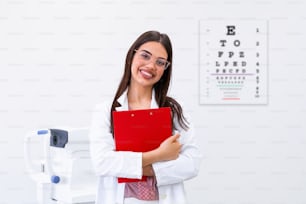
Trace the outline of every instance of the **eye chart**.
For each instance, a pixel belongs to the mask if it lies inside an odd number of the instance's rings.
[[[232,21],[226,20],[204,20],[200,22],[200,77],[200,104],[267,104],[268,98],[267,76],[268,72],[268,22],[263,20],[236,20]]]

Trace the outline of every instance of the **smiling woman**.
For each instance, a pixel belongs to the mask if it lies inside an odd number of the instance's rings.
[[[132,75],[131,82],[130,86],[136,87],[141,86],[137,89],[141,88],[142,89],[146,87],[152,91],[153,85],[158,82],[161,78],[165,70],[167,63],[167,53],[164,47],[158,42],[147,42],[142,45],[139,48],[136,52],[132,62],[131,71]]]
[[[132,45],[127,54],[125,68],[123,75],[113,101],[108,102],[98,105],[93,117],[92,127],[90,132],[91,148],[91,156],[97,175],[99,175],[99,185],[96,204],[116,204],[114,203],[126,204],[130,203],[137,204],[183,204],[187,203],[185,196],[183,181],[194,177],[198,174],[201,156],[193,133],[192,126],[184,115],[181,105],[174,99],[167,95],[171,77],[172,67],[172,47],[169,37],[156,31],[149,31],[142,34]],[[158,148],[147,152],[115,151],[115,147],[112,112],[139,109],[151,109],[160,107],[170,107],[172,114],[172,125],[173,123],[172,135],[162,142]],[[118,183],[116,178],[120,177],[129,178],[140,178],[145,175],[148,180],[125,183]]]

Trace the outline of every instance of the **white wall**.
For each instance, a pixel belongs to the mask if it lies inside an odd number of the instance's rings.
[[[171,37],[174,49],[174,73],[171,94],[184,103],[192,117],[197,129],[199,144],[204,156],[201,171],[197,178],[187,182],[186,189],[192,204],[204,203],[211,204],[299,204],[306,203],[306,95],[306,71],[305,67],[306,47],[306,3],[302,0],[238,0],[234,1],[208,0],[182,1],[178,0],[158,1],[132,0],[123,1],[95,0],[91,1],[79,0],[0,0],[0,102],[0,156],[1,160],[0,179],[1,204],[24,203],[35,203],[35,185],[25,172],[23,153],[23,138],[28,130],[65,125],[77,127],[89,125],[92,107],[97,103],[111,96],[116,88],[123,69],[125,55],[129,46],[139,34],[147,30],[159,30],[166,33]],[[209,106],[199,105],[199,34],[199,20],[214,18],[234,19],[249,18],[269,20],[269,105],[252,106],[244,105]]]

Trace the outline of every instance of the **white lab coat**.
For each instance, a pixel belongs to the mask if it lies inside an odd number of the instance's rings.
[[[92,160],[95,171],[99,178],[97,194],[96,200],[96,204],[124,204],[124,193],[125,183],[117,184],[117,177],[138,178],[142,178],[142,153],[121,151],[114,151],[115,147],[113,137],[110,131],[110,117],[111,101],[96,106],[93,115],[93,119],[89,134],[90,140],[90,148]],[[156,177],[159,194],[159,204],[187,204],[186,200],[183,181],[194,177],[198,174],[201,157],[199,150],[194,137],[193,128],[191,124],[189,130],[185,131],[178,125],[178,121],[174,118],[174,127],[178,127],[177,131],[180,133],[180,141],[183,145],[179,157],[175,160],[153,163],[153,167]],[[116,108],[117,111],[128,110],[127,91],[117,101],[123,106]],[[153,91],[151,104],[151,108],[158,108]]]

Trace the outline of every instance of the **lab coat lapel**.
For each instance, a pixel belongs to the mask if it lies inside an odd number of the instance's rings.
[[[159,107],[156,101],[155,97],[155,93],[154,88],[152,92],[151,106],[150,108],[153,109],[154,108],[158,108]]]
[[[121,105],[120,107],[116,107],[116,111],[121,111],[128,110],[128,103],[127,94],[127,90],[117,99],[119,100],[117,100],[120,105]]]
[[[121,111],[128,110],[128,103],[127,94],[127,90],[118,98],[118,102],[122,105],[120,107],[116,107],[116,111]],[[154,88],[152,92],[152,97],[151,101],[150,108],[158,108],[158,105],[155,99],[155,93]]]

